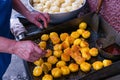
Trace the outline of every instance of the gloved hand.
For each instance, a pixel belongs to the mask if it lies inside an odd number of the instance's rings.
[[[12,50],[12,53],[17,55],[23,59],[30,62],[33,62],[37,60],[41,57],[43,57],[46,52],[46,51],[43,50],[38,47],[38,45],[31,41],[16,41],[14,46],[13,46],[11,50]]]

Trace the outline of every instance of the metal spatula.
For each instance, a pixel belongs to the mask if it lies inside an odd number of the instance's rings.
[[[92,20],[93,23],[91,24],[94,24],[93,29],[95,32],[98,32],[99,26],[99,15],[98,15],[102,5],[103,0],[98,0],[98,3],[96,11],[93,15]]]

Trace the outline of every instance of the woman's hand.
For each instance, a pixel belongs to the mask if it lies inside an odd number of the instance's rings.
[[[42,29],[43,27],[43,25],[38,21],[42,20],[44,23],[44,28],[47,28],[47,26],[50,20],[50,18],[48,14],[49,13],[44,13],[44,14],[36,11],[34,12],[29,12],[28,10],[26,17],[29,21],[33,23],[37,26]]]
[[[41,57],[43,57],[46,52],[46,51],[43,50],[39,48],[37,44],[36,44],[31,41],[19,41],[17,42],[16,42],[12,49],[12,53],[16,54],[17,55],[23,59],[30,62],[33,62],[37,60]]]

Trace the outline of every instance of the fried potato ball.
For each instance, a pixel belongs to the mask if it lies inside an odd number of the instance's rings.
[[[82,53],[82,57],[86,59],[86,60],[90,60],[91,59],[91,55],[88,53]]]
[[[78,31],[79,35],[83,35],[81,34],[86,30],[82,29],[77,29],[77,33]]]
[[[48,52],[45,54],[45,57],[48,57],[52,55],[52,50],[50,49],[45,50]]]
[[[70,47],[70,43],[67,41],[63,41],[62,44],[62,48],[65,49]]]
[[[51,57],[48,57],[47,62],[52,63],[50,64],[54,64],[58,61],[57,57],[53,56],[49,56]]]
[[[57,33],[55,32],[51,32],[50,34],[50,38],[53,44],[58,44],[60,41],[60,39]]]
[[[90,37],[91,34],[90,31],[85,31],[82,33],[82,37],[86,39]]]
[[[40,48],[45,49],[46,47],[46,42],[45,41],[41,41],[38,45]]]
[[[70,49],[72,48],[67,47],[69,48],[64,49],[64,53],[67,55],[69,55],[73,53],[74,52]]]
[[[51,68],[52,70],[52,64],[48,62],[44,62],[43,64],[45,64],[50,72]]]
[[[41,58],[33,63],[37,66],[39,66],[43,63],[44,63],[43,59]]]
[[[62,51],[63,50],[57,50],[53,52],[53,55],[59,58],[61,57]]]
[[[86,29],[87,27],[87,23],[86,22],[82,22],[79,24],[79,28],[82,29]]]
[[[79,51],[77,51],[70,54],[70,56],[74,59],[79,56],[81,57],[81,55]]]
[[[48,34],[44,34],[41,36],[41,40],[46,41],[49,39],[49,35]]]
[[[75,52],[79,52],[80,50],[80,46],[76,45],[72,45],[71,48],[72,51]]]
[[[104,67],[106,67],[112,64],[112,61],[107,59],[104,59],[103,62]]]
[[[83,47],[85,48],[81,48],[82,57],[86,59],[86,60],[90,60],[91,58],[91,56],[89,52],[89,47]]]
[[[81,63],[85,62],[85,58],[81,57],[82,56],[78,56],[73,59],[77,62],[76,63],[80,65]]]
[[[55,44],[53,47],[54,50],[62,50],[62,44]]]
[[[89,46],[88,42],[84,41],[81,41],[80,43],[80,47],[89,47]]]
[[[64,40],[70,43],[68,44],[73,44],[73,43],[75,39],[71,36],[69,36]]]
[[[55,37],[51,38],[52,43],[54,44],[58,44],[60,42],[60,38],[58,37]]]
[[[61,33],[60,36],[61,41],[63,41],[70,35],[67,33]]]
[[[70,74],[70,70],[68,66],[63,66],[61,67],[62,75],[66,75]]]
[[[66,61],[64,62],[70,61],[70,56],[64,53],[62,54],[61,55],[61,60]]]
[[[88,47],[84,47],[80,49],[81,53],[89,53],[90,48]]]
[[[56,78],[61,77],[62,76],[62,72],[60,68],[53,68],[51,71],[53,77]]]
[[[97,56],[98,54],[98,49],[96,48],[91,48],[89,51],[90,55],[93,56]]]
[[[50,38],[57,37],[58,37],[58,34],[55,32],[51,32],[50,34]]]
[[[76,45],[80,45],[80,42],[83,41],[79,38],[77,39],[75,39],[73,44]]]
[[[95,61],[92,65],[94,70],[99,70],[103,68],[103,63],[100,61]]]
[[[33,75],[36,76],[40,76],[42,73],[42,68],[40,66],[36,66],[33,70]]]
[[[77,31],[73,31],[75,32],[72,32],[70,36],[74,38],[74,39],[79,38],[80,35],[79,34]]]
[[[56,67],[60,67],[59,68],[63,66],[66,66],[66,62],[64,61],[59,61],[56,63]]]
[[[91,64],[87,62],[84,62],[80,64],[80,69],[84,72],[89,72],[91,68]]]
[[[79,69],[79,65],[75,63],[71,63],[69,66],[70,71],[73,72],[77,72]]]
[[[42,78],[42,80],[53,80],[53,79],[52,75],[48,74],[45,74]]]

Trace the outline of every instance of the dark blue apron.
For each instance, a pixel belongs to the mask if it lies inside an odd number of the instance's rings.
[[[10,19],[12,7],[12,0],[0,0],[0,36],[8,38],[13,38],[12,34],[10,32]],[[11,60],[11,55],[6,53],[0,53],[0,80],[2,80],[2,77],[6,70]]]

